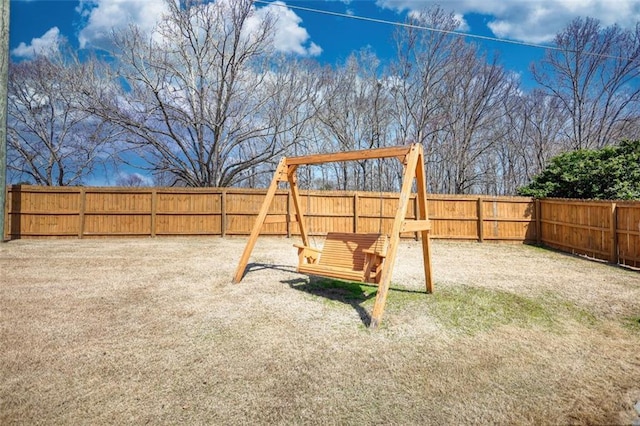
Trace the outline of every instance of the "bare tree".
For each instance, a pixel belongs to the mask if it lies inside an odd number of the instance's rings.
[[[546,94],[541,90],[537,89],[521,98],[522,102],[518,111],[521,122],[520,126],[521,136],[520,143],[526,182],[545,168],[551,158],[564,151],[571,149],[571,144],[566,136],[566,129],[570,122],[569,114],[562,106],[561,99]]]
[[[395,104],[393,111],[396,137],[403,140],[420,142],[424,145],[429,189],[435,192],[465,193],[477,190],[487,176],[488,168],[483,165],[495,142],[504,131],[501,125],[506,112],[506,102],[515,86],[514,80],[507,75],[494,58],[490,63],[486,57],[475,45],[445,33],[456,29],[460,23],[455,17],[438,6],[410,16],[409,22],[412,26],[400,29],[396,35],[398,56],[391,73],[392,94]],[[437,28],[445,31],[430,31],[419,27]]]
[[[247,158],[259,158],[263,153],[264,147],[273,146],[282,147],[267,159],[256,163],[241,172],[239,184],[251,187],[267,186],[271,180],[273,174],[282,155],[302,155],[308,152],[313,123],[312,119],[315,114],[314,98],[317,98],[321,81],[321,77],[317,69],[317,63],[285,56],[272,57],[272,65],[270,73],[264,83],[264,91],[256,95],[266,97],[264,109],[264,115],[266,122],[270,127],[270,131],[259,137],[254,138],[254,143],[245,145]]]
[[[83,86],[97,84],[92,59],[82,62],[66,49],[64,53],[52,52],[29,61],[10,64],[8,105],[9,109],[8,132],[8,168],[14,180],[29,181],[39,185],[75,185],[83,183],[92,173],[97,166],[110,161],[113,129],[109,124],[87,112],[83,104]]]
[[[397,60],[391,65],[390,80],[394,102],[393,115],[398,140],[423,143],[426,156],[430,157],[430,144],[434,141],[435,135],[443,127],[442,108],[444,80],[447,74],[454,72],[465,47],[464,39],[453,37],[441,32],[422,30],[421,26],[436,28],[445,31],[455,30],[461,24],[452,13],[448,13],[438,6],[410,15],[407,22],[411,26],[400,28],[395,34],[397,54]]]
[[[167,0],[168,13],[151,34],[143,34],[136,26],[116,37],[118,68],[114,79],[123,79],[125,88],[118,97],[97,97],[94,111],[128,132],[128,142],[145,161],[152,172],[172,176],[172,185],[202,186],[230,186],[249,182],[264,164],[283,154],[296,139],[288,137],[308,119],[302,116],[309,92],[308,86],[297,86],[296,72],[300,68],[274,59],[272,41],[274,22],[269,16],[257,17],[252,0],[208,3],[203,1],[176,2]]]
[[[150,186],[150,181],[142,175],[138,173],[121,173],[116,179],[116,186],[129,187],[143,187]]]
[[[388,130],[390,123],[390,103],[387,89],[384,85],[380,70],[380,62],[371,50],[365,49],[349,56],[344,64],[334,69],[328,67],[323,70],[321,91],[316,108],[316,119],[318,123],[318,137],[322,138],[325,151],[341,151],[377,148],[388,144]],[[335,170],[337,186],[342,189],[379,189],[383,187],[374,162],[365,160],[357,162],[330,164]]]
[[[626,137],[634,126],[634,121],[638,119],[640,104],[640,24],[633,30],[624,30],[616,25],[604,28],[600,26],[599,21],[591,18],[583,19],[577,18],[557,35],[555,41],[560,50],[549,50],[539,65],[532,65],[532,72],[536,81],[561,102],[563,108],[568,112],[571,125],[567,131],[573,149],[602,147]]]
[[[477,185],[481,184],[487,173],[496,170],[482,167],[480,160],[483,155],[495,156],[495,144],[505,133],[503,122],[508,106],[508,100],[517,84],[504,71],[495,58],[489,63],[476,49],[474,45],[467,45],[465,55],[459,58],[456,72],[448,74],[444,82],[446,100],[443,103],[443,115],[445,124],[437,136],[442,142],[440,156],[444,160],[441,164],[442,175],[441,188],[444,192],[466,193],[479,191]]]

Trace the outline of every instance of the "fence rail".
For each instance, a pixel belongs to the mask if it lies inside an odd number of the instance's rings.
[[[5,239],[32,238],[88,238],[211,235],[248,235],[265,196],[266,190],[227,188],[113,188],[91,187],[46,187],[17,185],[7,187]],[[538,200],[521,197],[460,196],[429,194],[428,199],[428,214],[432,224],[433,238],[485,241],[539,242],[561,250],[640,268],[640,202],[589,201],[548,199]],[[398,204],[398,194],[348,191],[302,191],[302,205],[310,235],[322,235],[328,232],[389,232]],[[261,234],[290,236],[299,234],[290,192],[283,190],[277,192]],[[410,202],[409,215],[415,217],[417,207],[414,196]]]

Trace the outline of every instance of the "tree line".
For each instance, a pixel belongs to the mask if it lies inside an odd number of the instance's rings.
[[[280,157],[382,147],[417,142],[424,146],[429,191],[436,193],[514,194],[544,169],[557,154],[580,149],[597,149],[640,137],[640,23],[633,29],[602,27],[596,18],[577,18],[555,36],[555,47],[529,68],[536,88],[525,90],[519,76],[504,69],[498,56],[461,37],[418,29],[426,26],[451,31],[460,26],[454,15],[437,6],[407,17],[409,26],[399,27],[394,34],[395,56],[384,64],[369,48],[353,53],[342,63],[325,67],[312,59],[279,53],[274,45],[275,17],[267,15],[256,21],[252,0],[229,2],[167,1],[168,12],[149,35],[134,25],[115,35],[108,55],[80,53],[68,47],[9,65],[8,180],[45,185],[81,185],[100,168],[115,170],[124,165],[136,166],[161,186],[234,186],[259,187],[267,185]],[[397,161],[370,160],[304,168],[299,171],[300,187],[330,189],[397,190],[403,172]],[[141,185],[140,178],[120,178],[116,185]]]

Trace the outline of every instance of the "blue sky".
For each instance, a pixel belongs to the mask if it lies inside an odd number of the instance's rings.
[[[603,25],[619,24],[624,27],[630,27],[640,21],[640,2],[635,0],[442,0],[438,2],[429,0],[289,0],[285,4],[294,8],[279,7],[257,3],[258,8],[270,7],[279,14],[283,49],[314,57],[322,63],[333,63],[343,60],[353,51],[369,45],[381,59],[390,58],[394,53],[392,38],[394,26],[328,15],[299,9],[295,6],[390,21],[402,22],[408,13],[436,4],[455,13],[462,22],[460,31],[465,33],[540,44],[550,43],[554,35],[576,17],[590,16],[600,19]],[[72,45],[85,47],[98,46],[104,42],[104,37],[112,28],[132,22],[149,27],[162,12],[162,2],[155,0],[12,0],[10,45],[14,61],[27,58],[37,50],[56,43],[64,36]],[[543,49],[494,42],[479,41],[488,51],[500,51],[501,62],[506,68],[520,73],[525,81],[529,64],[542,58]]]
[[[395,26],[303,10],[298,7],[322,10],[342,14],[402,23],[408,14],[438,4],[457,15],[461,23],[459,31],[468,34],[539,44],[552,44],[553,36],[576,17],[596,17],[605,26],[616,23],[626,28],[634,27],[640,20],[640,0],[377,0],[289,0],[276,6],[269,0],[257,2],[258,10],[269,10],[278,16],[276,46],[279,50],[302,56],[312,57],[325,65],[344,61],[350,53],[365,47],[371,48],[382,61],[394,57],[393,33]],[[143,28],[151,28],[165,8],[161,0],[11,0],[10,48],[13,61],[28,60],[36,53],[57,47],[63,37],[74,47],[89,48],[105,46],[107,34],[132,22]],[[499,51],[501,64],[507,69],[519,74],[525,90],[533,87],[528,70],[529,64],[542,58],[544,49],[491,41],[475,40],[490,52]],[[103,176],[86,183],[96,185],[115,184]],[[215,0],[225,2],[237,0]]]

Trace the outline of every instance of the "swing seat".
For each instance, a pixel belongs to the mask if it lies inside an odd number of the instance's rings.
[[[350,233],[328,233],[322,250],[311,247],[296,244],[299,258],[298,272],[306,274],[360,282],[379,283],[384,265],[388,243],[388,239],[386,235],[372,233],[368,234]]]

